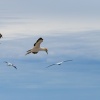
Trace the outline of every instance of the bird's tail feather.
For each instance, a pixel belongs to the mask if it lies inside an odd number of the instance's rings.
[[[29,50],[28,50],[26,54],[24,55],[26,55],[31,53],[31,49]]]
[[[24,55],[30,54],[32,52],[28,52]]]
[[[32,51],[31,50],[31,49],[27,51],[28,52]]]

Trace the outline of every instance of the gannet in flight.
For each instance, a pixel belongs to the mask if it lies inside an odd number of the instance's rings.
[[[6,62],[4,63],[7,63],[8,66],[11,66],[15,68],[16,69],[18,68],[13,64],[9,62],[4,61]]]
[[[3,38],[2,34],[0,32],[0,38]]]
[[[57,62],[59,63],[52,64],[46,67],[47,68],[54,65],[60,65],[64,62],[73,61],[71,60],[64,60],[66,61]]]
[[[45,51],[48,55],[48,49],[46,48],[40,47],[40,45],[43,41],[43,39],[41,38],[39,38],[34,45],[34,47],[32,49],[28,50],[26,54],[24,55],[30,54],[31,53],[36,54],[40,51]]]

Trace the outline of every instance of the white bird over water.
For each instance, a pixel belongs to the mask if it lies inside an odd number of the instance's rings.
[[[64,62],[73,61],[71,60],[64,60],[66,61],[57,62],[59,63],[52,64],[46,67],[46,68],[50,67],[54,65],[60,65]]]
[[[48,55],[48,49],[43,47],[40,47],[40,45],[43,41],[43,38],[39,38],[34,45],[34,47],[32,49],[28,50],[26,54],[24,55],[30,54],[31,53],[36,54],[40,51],[45,51]]]
[[[6,62],[4,63],[7,63],[8,66],[11,66],[15,68],[16,69],[18,68],[13,64],[9,62],[4,61]]]

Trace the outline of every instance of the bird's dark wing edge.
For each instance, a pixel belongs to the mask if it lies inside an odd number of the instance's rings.
[[[34,44],[35,47],[36,43],[40,41],[41,40],[42,40],[44,39],[40,37]]]
[[[18,68],[16,66],[12,66],[16,69]]]
[[[55,65],[57,64],[52,64],[46,67],[46,68],[50,67],[54,65]]]
[[[72,61],[74,60],[64,60],[66,61],[62,61],[65,62]]]

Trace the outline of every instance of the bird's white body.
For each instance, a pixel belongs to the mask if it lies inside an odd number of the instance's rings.
[[[61,65],[63,62],[64,61],[56,63],[57,65]]]
[[[48,53],[48,52],[47,48],[40,47],[40,45],[43,41],[43,39],[41,38],[39,38],[34,45],[35,46],[31,49],[27,51],[26,55],[31,53],[36,54],[40,51],[46,51],[47,55]]]
[[[13,64],[8,62],[7,65],[9,66],[13,66]]]
[[[32,52],[34,52],[45,51],[45,48],[42,47],[40,48],[35,47],[29,50]]]

